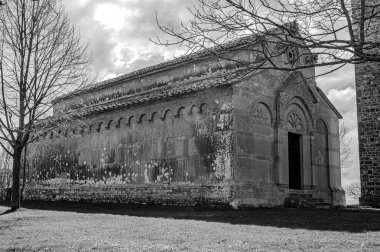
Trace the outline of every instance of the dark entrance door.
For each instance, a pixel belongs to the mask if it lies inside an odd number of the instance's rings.
[[[300,155],[301,147],[301,135],[293,133],[288,133],[288,142],[289,164],[289,188],[292,189],[301,189],[301,153]]]

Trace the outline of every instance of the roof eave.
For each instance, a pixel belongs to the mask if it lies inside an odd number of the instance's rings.
[[[336,114],[339,119],[343,119],[343,117],[333,104],[331,102],[321,89],[318,87],[316,87],[318,92],[324,100],[334,112]]]

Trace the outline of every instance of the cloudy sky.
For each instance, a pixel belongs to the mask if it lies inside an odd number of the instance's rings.
[[[188,19],[189,15],[186,8],[194,4],[196,0],[63,0],[64,4],[71,18],[79,29],[84,40],[89,43],[89,48],[94,58],[94,69],[98,74],[100,80],[114,77],[118,75],[133,71],[143,67],[159,63],[181,53],[181,48],[167,48],[153,44],[149,39],[161,34],[156,24],[156,12],[162,23],[171,26],[176,26],[183,20]],[[338,71],[317,79],[318,85],[328,96],[344,117],[344,121],[350,128],[350,135],[352,139],[354,148],[354,163],[351,168],[351,174],[343,179],[343,183],[359,182],[359,176],[357,142],[357,133],[354,76],[354,66],[348,66]]]

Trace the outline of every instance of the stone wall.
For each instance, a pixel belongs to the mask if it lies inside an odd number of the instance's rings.
[[[379,139],[380,131],[380,63],[366,63],[355,65],[355,73],[357,108],[358,123],[359,145],[360,170],[361,184],[361,193],[360,204],[380,207],[380,137]],[[365,37],[366,35],[366,41],[380,42],[380,19],[372,19],[369,28],[366,23]],[[374,6],[379,3],[377,0],[368,0],[365,4]],[[360,1],[356,0],[351,0],[355,4],[359,4],[356,8],[360,7]],[[367,8],[368,15],[374,12],[371,8]],[[379,49],[375,50],[371,53],[379,53]],[[380,7],[376,7],[378,12]],[[359,9],[356,9],[357,13],[359,13]]]
[[[265,186],[270,185],[274,186],[274,173],[273,175],[275,157],[273,149],[274,145],[274,136],[275,126],[274,122],[276,114],[273,91],[276,87],[280,85],[280,81],[276,79],[269,73],[263,71],[252,77],[251,79],[234,86],[233,92],[235,132],[234,130],[235,141],[234,148],[235,167],[234,181],[255,183],[258,186]]]
[[[231,179],[232,173],[232,138],[231,134],[232,126],[231,87],[211,89],[203,92],[162,101],[144,106],[138,106],[125,110],[115,111],[87,119],[82,126],[80,122],[64,132],[58,129],[47,135],[29,148],[31,164],[28,185],[34,185],[57,186],[62,187],[74,185],[88,185],[97,186],[102,185],[153,184],[171,182],[191,182],[202,183],[208,181],[223,181]]]
[[[198,184],[189,182],[187,183],[167,183],[145,184],[100,186],[82,186],[60,187],[34,187],[26,190],[24,198],[27,200],[57,201],[55,200],[65,201],[103,203],[141,204],[177,205],[180,206],[192,206],[196,205],[203,206],[229,206],[232,197],[231,186],[227,183],[220,183]]]
[[[212,182],[199,184],[190,182],[182,183],[137,184],[91,186],[87,185],[73,185],[64,187],[52,186],[34,186],[26,188],[24,194],[24,200],[33,201],[61,201],[80,202],[134,204],[149,205],[198,206],[233,208],[272,207],[286,206],[288,200],[295,198],[307,199],[307,204],[293,204],[293,207],[307,207],[316,206],[317,204],[330,205],[327,200],[331,194],[330,190],[308,189],[300,191],[271,185],[260,185],[250,182],[238,182],[229,181],[227,182]],[[10,190],[0,189],[0,201],[10,201]],[[343,205],[336,201],[336,205]]]
[[[359,148],[360,166],[360,170],[362,194],[359,202],[363,205],[380,206],[380,148],[379,144],[380,140],[380,88],[380,64],[372,63],[355,65],[356,83],[357,109],[358,117]]]
[[[82,202],[105,203],[142,204],[177,205],[178,206],[199,206],[236,207],[283,206],[285,202],[285,198],[290,194],[289,190],[270,186],[261,186],[254,183],[238,183],[231,181],[217,182],[197,183],[189,182],[181,183],[175,182],[171,183],[145,184],[101,186],[83,186],[57,187],[48,187],[44,186],[27,188],[24,195],[24,200],[51,201],[67,201]]]

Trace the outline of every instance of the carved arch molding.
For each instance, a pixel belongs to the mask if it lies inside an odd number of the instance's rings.
[[[292,74],[277,91],[277,104],[279,119],[279,126],[285,127],[289,127],[294,124],[297,117],[296,115],[304,114],[304,118],[309,123],[304,122],[302,127],[303,131],[315,127],[317,122],[318,114],[316,106],[318,102],[312,90],[312,89],[304,78],[301,73],[297,73]],[[293,115],[289,118],[289,110],[292,105],[298,105],[296,106],[303,109]],[[299,128],[302,126],[298,125],[297,127]],[[306,126],[310,126],[307,129]],[[290,118],[291,123],[289,122]]]
[[[299,106],[295,104],[291,104],[287,110],[286,109],[285,117],[285,121],[283,121],[283,127],[288,129],[289,131],[298,132],[305,132],[310,130],[310,122],[308,122],[308,118],[309,118]]]
[[[328,135],[328,127],[326,123],[321,119],[317,120],[316,128],[316,132],[320,134],[327,135]]]
[[[251,107],[250,112],[250,116],[251,120],[256,120],[269,125],[273,123],[274,107],[272,100],[274,100],[266,97],[258,97],[254,102]]]
[[[288,116],[287,119],[287,127],[290,129],[300,131],[304,129],[305,123],[301,118],[301,116],[295,111],[291,111]]]

